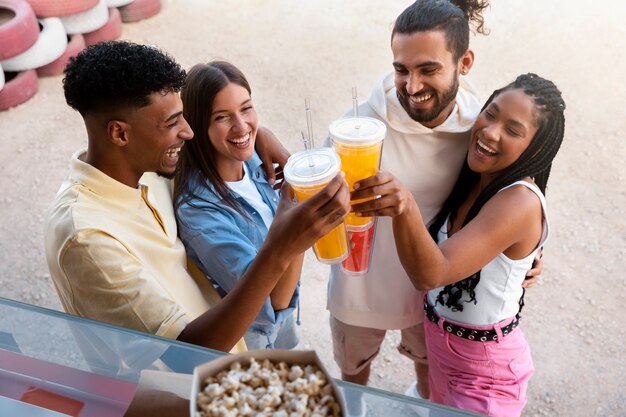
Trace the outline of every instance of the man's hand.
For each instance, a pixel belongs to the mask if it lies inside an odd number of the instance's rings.
[[[355,190],[352,194],[352,199],[356,200],[368,198],[375,198],[371,200],[353,205],[353,209],[358,215],[365,216],[389,216],[393,217],[401,215],[408,210],[409,206],[414,206],[415,202],[412,195],[408,190],[398,179],[388,172],[382,171],[375,175],[355,183]]]
[[[283,177],[282,174],[282,170],[291,154],[283,146],[273,133],[268,129],[263,127],[259,127],[257,133],[255,145],[255,149],[263,163],[269,185],[275,184],[274,189],[280,188],[280,184]],[[274,169],[273,163],[278,163],[278,168]]]
[[[525,279],[522,284],[522,288],[530,288],[534,286],[540,277],[544,267],[544,263],[542,259],[542,248],[540,248],[537,253],[535,258],[533,262],[532,268],[527,273]]]
[[[309,248],[319,239],[339,225],[350,211],[350,192],[341,172],[324,188],[315,195],[305,201],[298,204],[294,203],[292,195],[292,190],[288,183],[284,183],[281,188],[281,199],[277,208],[276,215],[268,232],[265,243],[277,248],[290,256],[294,256],[304,252]]]

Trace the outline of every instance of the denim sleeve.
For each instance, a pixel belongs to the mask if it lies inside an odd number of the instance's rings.
[[[281,323],[290,315],[291,315],[297,306],[297,303],[299,298],[300,284],[300,280],[299,280],[294,290],[294,294],[292,296],[288,306],[284,309],[280,310],[274,310],[275,318],[275,323]]]
[[[251,241],[237,225],[231,213],[225,210],[211,207],[198,207],[182,206],[178,211],[180,236],[190,257],[226,292],[229,293],[254,260],[257,254],[257,249]],[[265,302],[252,327],[271,332],[269,327],[281,322],[292,312],[295,307],[297,299],[297,289],[288,308],[278,311],[273,310],[269,296]]]

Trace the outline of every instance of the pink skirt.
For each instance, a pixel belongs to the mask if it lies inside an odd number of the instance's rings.
[[[468,340],[447,332],[441,327],[444,320],[440,318],[439,323],[435,324],[425,318],[424,323],[429,365],[430,399],[436,403],[498,417],[519,416],[527,400],[526,393],[529,381],[534,372],[529,345],[519,326],[503,337],[499,329],[511,322],[514,318],[504,320],[496,325],[484,326],[472,326],[445,319],[451,323],[473,330],[496,330],[499,336],[497,341],[488,341],[484,342]]]

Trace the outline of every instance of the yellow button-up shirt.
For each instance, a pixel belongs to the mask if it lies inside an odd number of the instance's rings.
[[[80,151],[72,156],[69,176],[64,182],[46,216],[45,227],[45,252],[51,276],[64,308],[69,313],[168,338],[177,338],[188,323],[209,309],[220,298],[209,282],[197,269],[188,267],[184,246],[178,237],[169,181],[149,172],[142,177],[138,188],[128,187],[79,159],[85,151]],[[242,339],[232,352],[246,350]]]

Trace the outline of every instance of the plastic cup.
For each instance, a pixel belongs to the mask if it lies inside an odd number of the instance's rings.
[[[326,186],[339,172],[341,168],[341,161],[332,148],[318,148],[292,154],[283,170],[285,179],[292,187],[299,202],[304,201],[316,194]],[[343,222],[312,245],[317,258],[321,262],[327,264],[336,264],[346,259],[349,253],[345,223]]]
[[[383,142],[386,134],[386,125],[377,119],[366,117],[347,117],[334,121],[329,128],[329,133],[334,148],[341,160],[342,169],[346,176],[350,191],[354,191],[354,183],[379,173],[380,160]],[[370,217],[358,217],[351,212],[346,219],[346,226],[349,231],[362,231],[370,228],[374,220]],[[366,201],[368,199],[352,200],[352,204]]]
[[[367,229],[359,231],[348,231],[349,252],[349,256],[342,262],[341,267],[344,272],[353,275],[363,275],[369,271],[376,225],[375,219],[372,224]]]

